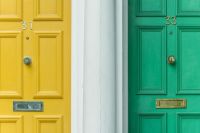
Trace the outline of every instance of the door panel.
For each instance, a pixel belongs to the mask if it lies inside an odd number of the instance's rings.
[[[166,12],[166,0],[136,0],[137,16],[165,16]]]
[[[138,127],[139,125],[138,129],[139,129],[138,133],[146,133],[150,131],[153,133],[166,133],[166,114],[164,113],[144,113],[142,114],[143,113],[139,114],[139,119],[138,124],[139,122]]]
[[[179,72],[178,77],[179,85],[178,83],[179,94],[200,94],[200,79],[199,70],[200,66],[199,55],[200,44],[199,46],[200,38],[200,28],[198,27],[181,27],[179,28],[178,29],[179,33],[178,40],[178,45],[179,65]]]
[[[63,124],[63,120],[62,116],[48,116],[44,115],[46,116],[35,116],[34,118],[34,122],[35,126],[34,131],[36,133],[62,133],[63,131],[63,127],[62,129]]]
[[[47,4],[46,0],[35,0],[34,3],[34,20],[62,20],[63,14],[63,0],[49,0]]]
[[[0,20],[21,20],[22,18],[22,0],[0,0]]]
[[[9,133],[7,132],[12,133],[22,133],[23,131],[23,123],[22,116],[12,116],[8,115],[10,116],[0,116],[0,125],[1,127],[0,132],[3,133]]]
[[[178,119],[178,123],[177,127],[178,133],[187,133],[191,132],[191,128],[192,129],[194,130],[192,132],[196,133],[200,132],[200,127],[198,126],[200,123],[200,114],[198,113],[178,113],[177,115]]]
[[[22,68],[22,61],[21,63],[22,57],[23,48],[22,43],[22,37],[21,32],[17,32],[10,31],[8,32],[0,31],[0,71],[1,75],[0,76],[0,97],[3,98],[21,98],[22,96],[22,83],[23,79]]]
[[[200,16],[200,5],[199,7],[200,1],[198,0],[177,0],[177,7],[178,15],[183,16]]]
[[[139,27],[138,30],[138,43],[139,53],[138,57],[139,63],[139,76],[138,78],[140,79],[139,83],[139,87],[138,94],[162,94],[166,92],[166,79],[165,81],[166,73],[166,63],[165,59],[166,53],[166,39],[165,41],[166,30],[162,27],[156,27],[150,26],[152,27]],[[154,75],[153,77],[151,76]]]
[[[63,61],[63,43],[62,32],[60,31],[54,31],[42,32],[36,31],[34,36],[35,42],[35,52],[37,65],[36,68],[36,84],[35,82],[37,92],[36,93],[35,98],[62,98],[63,86],[63,65],[62,67]]]

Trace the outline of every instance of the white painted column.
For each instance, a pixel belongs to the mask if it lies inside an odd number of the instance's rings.
[[[72,18],[71,25],[72,23],[71,29],[72,39],[71,37],[72,43],[71,41],[72,54],[71,59],[72,63],[71,68],[72,68],[71,79],[71,133],[83,133],[83,76],[84,56],[83,58],[84,52],[84,21],[85,1],[83,0],[71,0],[72,8],[72,15],[71,13]]]
[[[115,26],[115,0],[85,0],[85,29],[84,62],[84,73],[83,96],[83,133],[116,133],[116,72],[116,48],[115,31],[116,33]]]

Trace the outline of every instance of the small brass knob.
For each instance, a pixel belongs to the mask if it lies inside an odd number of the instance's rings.
[[[26,58],[25,56],[23,60],[25,65],[29,65],[33,62],[32,61],[31,57],[26,56]]]
[[[169,64],[173,64],[177,61],[176,60],[174,56],[169,56],[168,58],[168,62]]]

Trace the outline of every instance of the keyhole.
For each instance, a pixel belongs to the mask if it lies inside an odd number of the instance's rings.
[[[173,32],[171,31],[168,33],[171,35],[173,35]]]
[[[27,37],[26,36],[26,40],[29,40],[31,38]]]

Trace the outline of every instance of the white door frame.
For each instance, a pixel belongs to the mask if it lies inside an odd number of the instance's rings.
[[[85,6],[85,0],[71,0],[72,6],[72,44],[71,42],[72,48],[72,63],[71,94],[71,133],[83,133],[84,126],[83,128],[83,118],[84,120],[83,111],[84,104],[83,101],[83,84],[84,78],[83,80],[84,60],[84,34],[86,31],[84,30]],[[116,29],[116,90],[117,88],[116,95],[116,99],[117,103],[116,108],[116,120],[117,120],[115,124],[117,133],[128,133],[128,0],[116,0]]]

